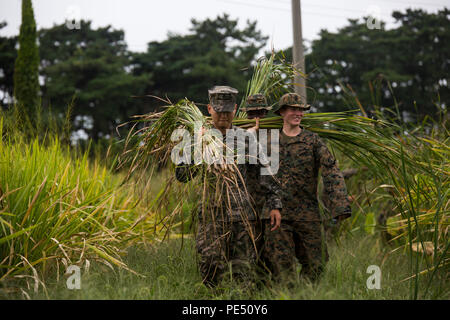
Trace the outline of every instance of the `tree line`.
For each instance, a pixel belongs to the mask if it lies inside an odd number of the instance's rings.
[[[114,135],[117,125],[129,120],[131,116],[158,110],[165,102],[148,96],[154,96],[174,102],[186,97],[201,105],[207,103],[207,89],[217,84],[227,84],[238,89],[242,97],[252,71],[252,66],[268,39],[258,28],[256,21],[247,21],[244,27],[238,27],[238,20],[225,14],[200,21],[192,19],[188,34],[168,34],[167,40],[149,42],[145,52],[133,52],[127,49],[123,30],[117,30],[110,26],[93,28],[90,21],[80,21],[80,29],[70,29],[64,24],[37,30],[39,53],[34,59],[39,59],[39,102],[27,100],[27,105],[41,104],[41,110],[48,110],[63,117],[69,105],[73,105],[71,114],[73,130],[83,129],[93,139]],[[321,31],[318,39],[305,46],[308,93],[308,101],[318,111],[325,112],[355,109],[357,105],[355,98],[368,110],[384,107],[397,108],[400,115],[412,119],[434,117],[439,109],[445,109],[449,100],[449,75],[450,29],[449,10],[445,8],[435,13],[409,9],[391,14],[397,21],[395,28],[387,29],[382,22],[381,29],[367,29],[366,19],[349,20],[347,25],[335,32]],[[11,107],[14,94],[14,66],[21,68],[17,62],[19,37],[0,37],[0,104],[3,109]],[[291,47],[282,51],[287,61],[292,61]],[[7,23],[0,23],[1,30]]]

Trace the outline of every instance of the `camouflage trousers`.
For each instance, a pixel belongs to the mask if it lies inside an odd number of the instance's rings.
[[[323,239],[322,227],[321,222],[315,221],[282,221],[281,226],[277,230],[271,231],[270,220],[263,220],[264,245],[262,254],[264,262],[271,272],[274,280],[291,280],[295,275],[295,257],[302,266],[301,274],[314,281],[321,273],[329,257],[327,250],[326,243]]]
[[[256,244],[261,237],[260,231],[256,235],[256,221],[247,221],[246,223],[240,222],[219,222],[199,223],[196,239],[196,247],[198,254],[199,262],[199,269],[204,283],[210,286],[216,286],[226,275],[230,276],[229,270],[233,279],[243,282],[253,282],[255,275],[255,268],[257,261],[257,256]]]

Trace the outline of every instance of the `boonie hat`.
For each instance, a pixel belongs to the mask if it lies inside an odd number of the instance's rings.
[[[306,104],[302,101],[301,96],[295,93],[287,93],[281,97],[279,102],[278,107],[274,112],[275,113],[279,115],[280,115],[280,109],[285,106],[294,107],[296,107],[306,111],[310,109],[310,105]]]
[[[236,98],[238,90],[228,86],[214,86],[212,89],[208,90],[210,104],[216,112],[233,112],[236,104]]]
[[[246,101],[246,107],[240,109],[245,112],[249,111],[260,110],[271,110],[272,108],[267,105],[267,101],[265,95],[263,94],[255,94],[248,96],[248,97]]]

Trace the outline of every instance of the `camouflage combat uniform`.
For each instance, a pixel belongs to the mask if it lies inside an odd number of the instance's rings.
[[[261,187],[259,180],[259,170],[255,170],[255,167],[251,167],[248,173],[247,186],[250,195],[252,195],[254,199],[256,212],[261,215],[266,199],[262,192]],[[249,96],[246,101],[246,106],[240,110],[247,112],[248,117],[250,120],[249,112],[264,111],[266,112],[272,109],[267,104],[267,100],[263,94],[255,94]],[[267,141],[265,141],[267,147],[270,147],[270,132],[267,136]],[[259,118],[263,118],[265,116],[265,112],[260,114],[256,114]],[[260,141],[258,132],[255,132],[256,141]],[[269,152],[270,152],[270,149],[264,148]]]
[[[314,280],[320,274],[328,258],[326,244],[322,236],[322,221],[319,211],[317,196],[318,174],[320,168],[324,185],[324,191],[327,195],[332,218],[342,215],[348,217],[351,213],[345,182],[333,156],[318,135],[301,127],[301,132],[296,136],[286,136],[281,129],[279,142],[280,166],[276,177],[281,182],[283,207],[281,228],[271,232],[267,212],[263,216],[265,220],[264,235],[265,246],[264,251],[265,259],[276,278],[280,277],[283,271],[294,271],[295,262],[294,257],[296,257],[302,265],[302,273]]]
[[[216,285],[231,267],[233,278],[245,281],[252,281],[256,264],[258,258],[257,254],[256,243],[261,236],[257,226],[258,217],[255,208],[254,200],[246,190],[248,172],[257,172],[261,167],[260,163],[252,164],[246,156],[246,163],[236,165],[242,178],[236,177],[240,174],[229,176],[230,179],[236,179],[236,184],[232,185],[231,193],[219,190],[220,186],[216,184],[216,179],[214,174],[207,170],[202,170],[204,182],[209,186],[206,190],[211,197],[211,201],[200,206],[198,214],[198,228],[196,238],[196,246],[199,257],[199,267],[204,283],[210,285]],[[280,191],[276,186],[272,176],[260,175],[259,180],[261,191],[266,197],[268,207],[275,209],[281,209]],[[182,182],[186,182],[194,177],[199,171],[200,166],[190,165],[178,165],[176,169],[176,179]],[[233,126],[230,130],[236,130],[237,135],[243,134],[244,130]],[[217,194],[224,196],[217,200]],[[226,145],[226,135],[223,141]]]
[[[258,223],[262,233],[262,220],[261,222],[262,213],[264,209],[266,200],[260,183],[259,172],[256,167],[250,167],[248,172],[247,187],[250,195],[252,195],[255,203],[255,210],[258,214],[259,218]],[[247,113],[247,118],[252,119],[256,117],[260,118],[264,118],[268,111],[272,109],[267,103],[266,97],[262,94],[254,94],[247,97],[246,106],[240,110]],[[265,268],[264,257],[262,254],[263,242],[263,235],[257,241],[256,245],[260,254],[259,261],[261,264],[259,269],[264,273]],[[261,143],[265,142],[268,147],[263,149],[268,151],[267,156],[270,152],[270,132],[264,137],[265,141],[261,141],[259,135],[259,130],[255,132],[256,140]]]

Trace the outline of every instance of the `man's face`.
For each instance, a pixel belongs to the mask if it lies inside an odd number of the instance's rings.
[[[211,116],[213,123],[214,127],[220,130],[225,130],[231,128],[232,121],[234,117],[236,111],[237,105],[235,105],[234,110],[231,112],[216,112],[211,105],[208,104],[208,111]]]
[[[291,126],[299,126],[303,117],[304,113],[302,109],[294,107],[284,106],[280,111],[280,113],[283,119],[284,124],[287,124]]]

